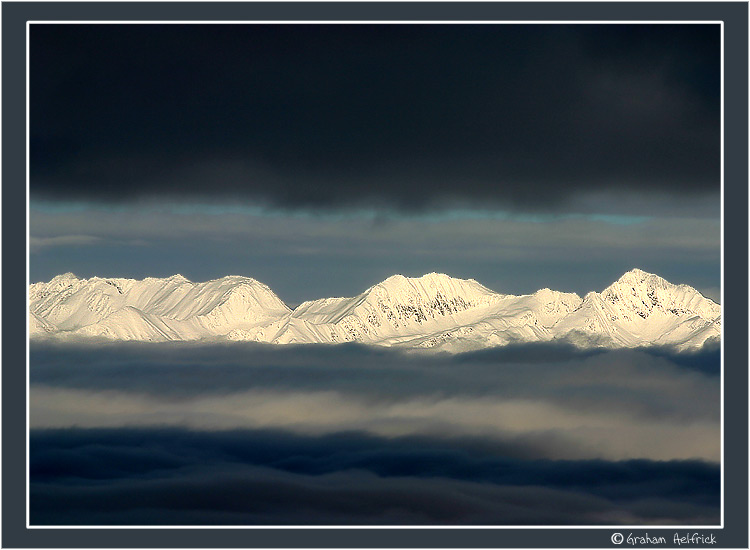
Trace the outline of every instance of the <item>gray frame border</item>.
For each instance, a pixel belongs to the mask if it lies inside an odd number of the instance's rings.
[[[517,20],[724,21],[724,165],[725,169],[724,238],[724,294],[733,300],[724,304],[724,529],[702,529],[715,535],[717,548],[748,548],[748,540],[748,32],[748,4],[744,2],[360,2],[110,2],[6,2],[2,4],[2,89],[3,219],[3,306],[2,393],[3,413],[2,432],[2,548],[175,547],[179,548],[244,547],[415,547],[443,548],[494,547],[539,548],[552,547],[613,548],[610,529],[571,529],[297,529],[55,529],[26,529],[26,376],[25,324],[19,321],[26,316],[26,272],[18,267],[26,264],[26,59],[26,22],[30,20],[186,20],[444,20]],[[650,529],[648,536],[664,536],[671,548],[675,529]],[[623,529],[625,535],[645,536],[647,529]]]

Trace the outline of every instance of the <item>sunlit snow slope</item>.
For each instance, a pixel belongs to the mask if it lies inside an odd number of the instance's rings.
[[[581,299],[578,295],[543,289],[527,296],[501,295],[470,279],[464,280],[433,273],[415,279],[395,275],[352,298],[330,298],[304,302],[292,312],[267,286],[251,278],[234,276],[196,284],[179,275],[163,279],[80,279],[71,273],[54,277],[51,282],[31,284],[29,291],[31,337],[69,338],[96,336],[119,340],[158,341],[212,339],[261,341],[278,344],[359,342],[379,345],[435,349],[456,352],[515,343],[561,340],[583,347],[626,347],[668,345],[681,349],[696,348],[721,336],[721,307],[686,285],[675,286],[659,277],[636,269],[627,273],[601,293],[591,292]]]
[[[49,283],[31,284],[29,291],[30,310],[34,320],[30,325],[30,333],[34,334],[64,331],[68,333],[128,340],[191,340],[209,337],[223,336],[233,330],[255,330],[291,313],[290,309],[265,285],[251,278],[232,276],[203,283],[193,283],[178,274],[165,279],[149,278],[143,280],[94,278],[80,279],[70,273],[54,277]]]

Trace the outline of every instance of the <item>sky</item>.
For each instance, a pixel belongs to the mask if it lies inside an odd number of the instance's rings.
[[[527,293],[545,287],[581,293],[602,289],[634,266],[690,285],[718,301],[720,281],[720,26],[716,25],[310,25],[32,25],[30,45],[31,279],[36,282],[70,270],[80,276],[134,277],[182,275],[198,282],[231,274],[251,276],[269,285],[291,306],[308,299],[357,293],[395,273],[417,276],[434,271],[476,280],[501,293]]]

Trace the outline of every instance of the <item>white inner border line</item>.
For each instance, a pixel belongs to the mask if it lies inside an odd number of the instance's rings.
[[[724,366],[725,362],[724,345],[724,233],[724,104],[724,25],[721,21],[720,30],[720,152],[720,221],[720,298],[721,316],[722,322],[720,340],[720,423],[721,427],[720,440],[720,524],[724,529],[725,498],[724,487],[724,438]]]
[[[524,20],[502,21],[468,21],[368,20],[364,21],[292,20],[267,20],[245,21],[234,20],[200,21],[180,20],[150,21],[128,20],[116,21],[88,20],[40,20],[26,21],[26,263],[26,408],[26,529],[270,529],[274,528],[289,529],[518,529],[534,530],[541,529],[686,529],[724,529],[724,331],[722,322],[720,351],[720,525],[555,525],[481,525],[477,526],[451,525],[264,525],[71,525],[55,525],[31,526],[30,521],[30,370],[29,305],[28,288],[30,284],[30,81],[30,25],[35,24],[55,24],[59,25],[92,24],[124,25],[131,24],[147,25],[174,24],[186,25],[219,24],[247,25],[292,24],[392,24],[415,25],[433,24],[454,25],[520,25],[556,25],[649,24],[699,25],[718,24],[720,28],[720,210],[720,288],[722,321],[724,312],[724,21],[679,21],[639,20],[597,21],[544,21]]]

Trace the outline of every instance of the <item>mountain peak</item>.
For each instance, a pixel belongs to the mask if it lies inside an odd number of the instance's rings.
[[[55,276],[50,282],[58,282],[72,280],[79,280],[79,277],[74,274],[75,273],[70,272],[66,272],[66,273]]]
[[[372,290],[378,289],[393,290],[411,287],[415,285],[422,286],[432,284],[434,287],[434,283],[442,278],[445,280],[452,280],[447,275],[434,273],[430,273],[417,277],[407,277],[401,274],[395,274],[378,283],[372,287]]]
[[[376,285],[375,286],[381,285],[384,286],[390,286],[402,284],[409,279],[401,274],[395,274],[388,277]]]
[[[628,271],[621,276],[617,281],[621,283],[641,283],[648,280],[664,280],[657,275],[644,271],[638,268],[635,268]]]
[[[600,296],[604,299],[613,303],[618,300],[623,298],[629,301],[634,301],[638,303],[645,301],[646,303],[651,302],[655,305],[656,294],[665,292],[669,293],[675,286],[659,276],[636,268],[625,273],[616,281],[603,290]]]
[[[398,274],[391,276],[370,288],[365,294],[379,294],[383,292],[390,294],[418,294],[433,297],[437,294],[456,296],[471,294],[496,294],[473,279],[465,279],[455,278],[443,273],[431,272],[418,277],[408,277]]]
[[[455,279],[443,273],[431,272],[422,275],[418,277],[408,277],[401,274],[395,274],[385,279],[382,283],[391,282],[395,282],[399,283],[407,281],[427,282],[438,279],[449,280]]]

